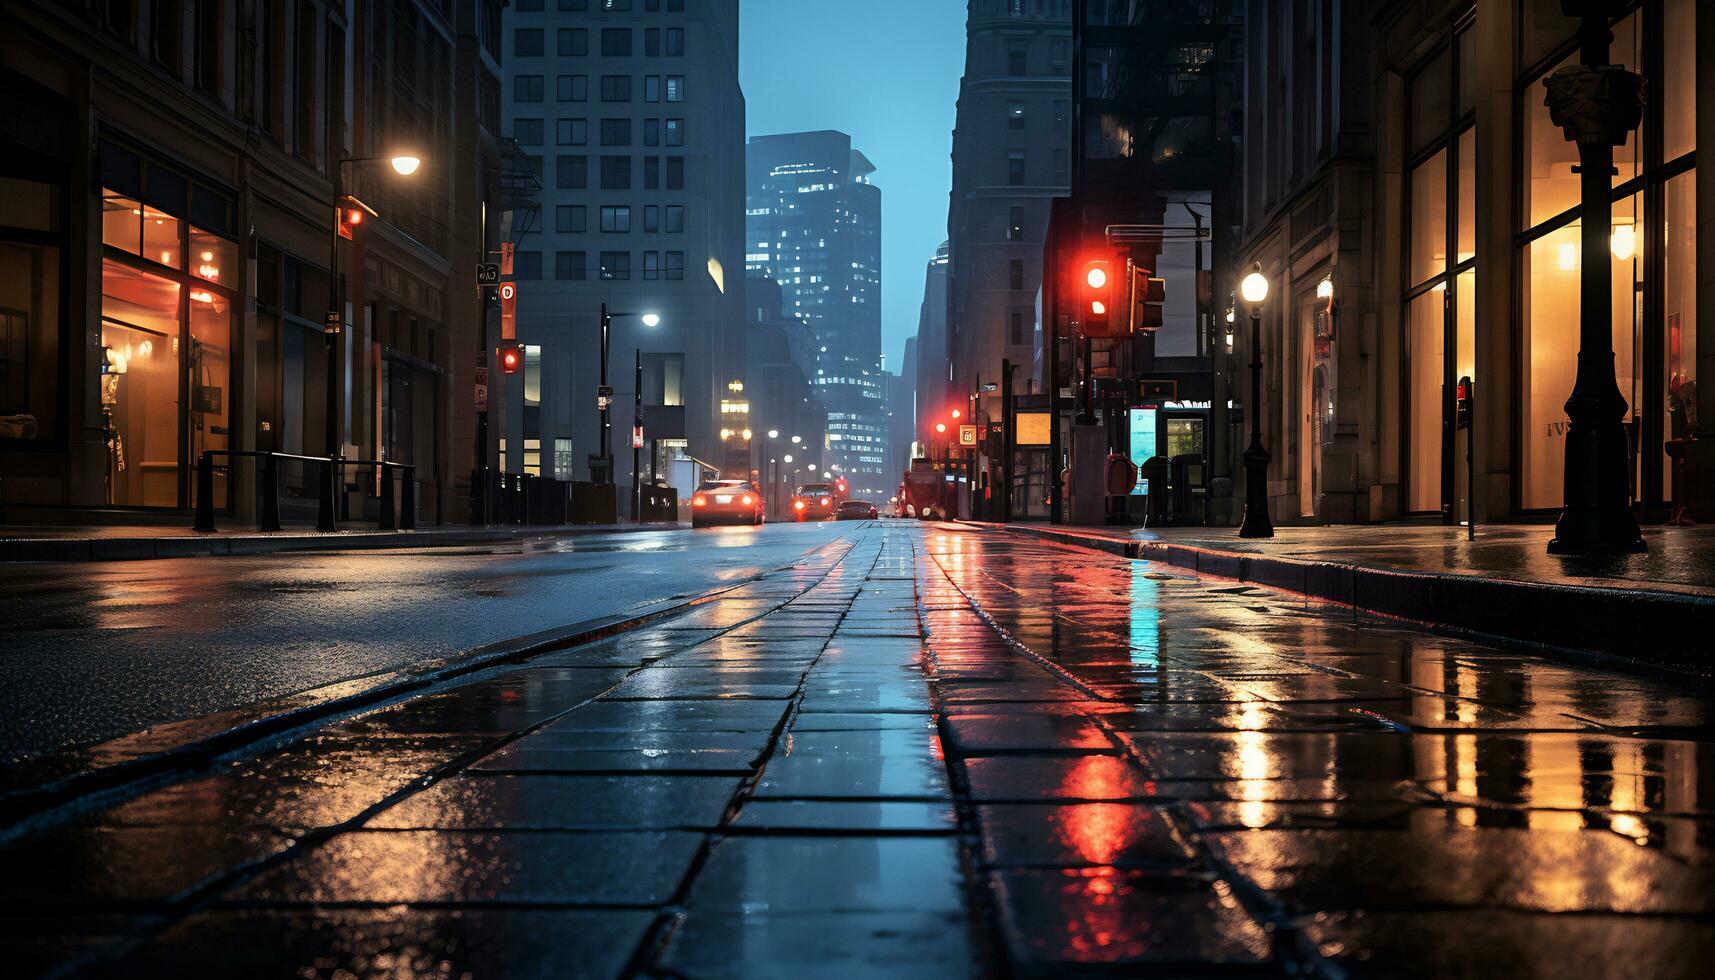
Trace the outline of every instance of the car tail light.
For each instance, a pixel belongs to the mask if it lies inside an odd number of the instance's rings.
[[[821,506],[826,507],[831,506],[831,498],[823,498],[821,501]]]
[[[754,505],[754,499],[751,495],[746,495],[741,498],[742,505],[749,506]]]
[[[693,507],[702,507],[706,506],[708,502],[706,497],[700,494],[693,497],[692,503]]]
[[[793,503],[796,510],[804,510],[806,505],[805,502],[801,500],[798,500]]]

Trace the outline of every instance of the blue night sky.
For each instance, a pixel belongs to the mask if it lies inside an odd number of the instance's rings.
[[[925,265],[946,236],[952,126],[964,61],[965,0],[871,0],[859,4],[822,0],[741,0],[741,81],[746,100],[749,135],[828,129],[844,131],[878,169],[871,179],[883,190],[882,251],[883,351],[889,371],[899,372],[905,339],[917,331]]]

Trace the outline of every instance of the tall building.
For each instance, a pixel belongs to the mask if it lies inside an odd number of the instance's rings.
[[[736,0],[670,0],[631,3],[519,0],[507,8],[504,33],[508,57],[505,126],[542,175],[539,220],[521,236],[515,259],[518,340],[525,348],[524,368],[498,397],[504,405],[501,451],[506,470],[581,481],[596,476],[602,438],[597,405],[602,304],[612,313],[607,378],[613,393],[609,440],[618,485],[631,483],[631,428],[640,360],[645,474],[682,452],[721,467],[730,448],[720,436],[738,377],[743,317],[743,98],[738,85],[738,5]],[[644,324],[645,313],[660,317],[655,327]]]
[[[915,339],[918,346],[915,371],[906,376],[915,378],[915,403],[913,439],[926,442],[928,437],[924,429],[932,412],[941,410],[946,403],[952,369],[952,361],[948,345],[948,274],[950,242],[942,242],[926,266],[918,329]]]
[[[968,0],[966,67],[961,82],[953,141],[953,183],[948,221],[950,239],[947,338],[950,390],[923,393],[939,402],[967,398],[981,381],[997,381],[1004,357],[1016,364],[1032,363],[1036,295],[1042,279],[1042,250],[1052,198],[1066,194],[1070,179],[1072,38],[1070,0]],[[936,359],[924,354],[925,366]]]
[[[805,317],[816,338],[815,382],[827,415],[827,465],[846,475],[854,493],[873,495],[889,486],[883,465],[887,433],[880,349],[880,189],[869,181],[875,167],[852,147],[849,135],[832,131],[752,137],[747,150],[747,269],[773,278],[782,288],[785,312]]]
[[[805,318],[783,312],[781,287],[769,277],[748,272],[745,279],[747,321],[745,342],[747,390],[750,412],[752,466],[770,486],[770,507],[780,502],[784,455],[792,455],[797,465],[825,464],[826,412],[819,400],[819,391],[814,383],[817,343]]]
[[[481,214],[501,209],[482,189],[497,184],[500,1],[492,0],[126,2],[5,4],[0,10],[0,466],[8,520],[89,520],[93,510],[174,512],[196,504],[195,462],[206,451],[269,451],[413,463],[423,519],[463,518],[472,460],[472,401],[480,299],[467,273],[482,259]],[[256,462],[218,457],[213,490],[215,508],[241,521],[252,517],[257,493]],[[320,467],[283,466],[286,520],[314,515]],[[356,518],[376,510],[374,473],[347,467],[339,484],[345,512]],[[347,241],[335,238],[336,189],[371,209]],[[381,160],[407,150],[422,162],[404,177]]]

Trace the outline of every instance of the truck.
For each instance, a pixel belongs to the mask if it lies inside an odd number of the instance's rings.
[[[955,514],[956,483],[947,480],[944,474],[926,456],[912,459],[911,468],[903,474],[898,496],[897,517],[916,517],[922,520],[936,519],[945,520]]]

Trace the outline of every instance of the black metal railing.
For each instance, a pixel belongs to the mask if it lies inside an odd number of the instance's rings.
[[[258,530],[268,532],[281,530],[279,462],[283,461],[319,464],[317,530],[321,532],[337,531],[336,500],[340,483],[339,474],[345,466],[379,468],[378,505],[378,528],[389,531],[416,529],[415,466],[396,462],[322,457],[265,451],[205,450],[198,458],[194,530],[208,532],[216,531],[214,501],[215,457],[260,459],[261,463],[261,501],[257,524]],[[396,506],[393,486],[395,469],[404,471]]]

